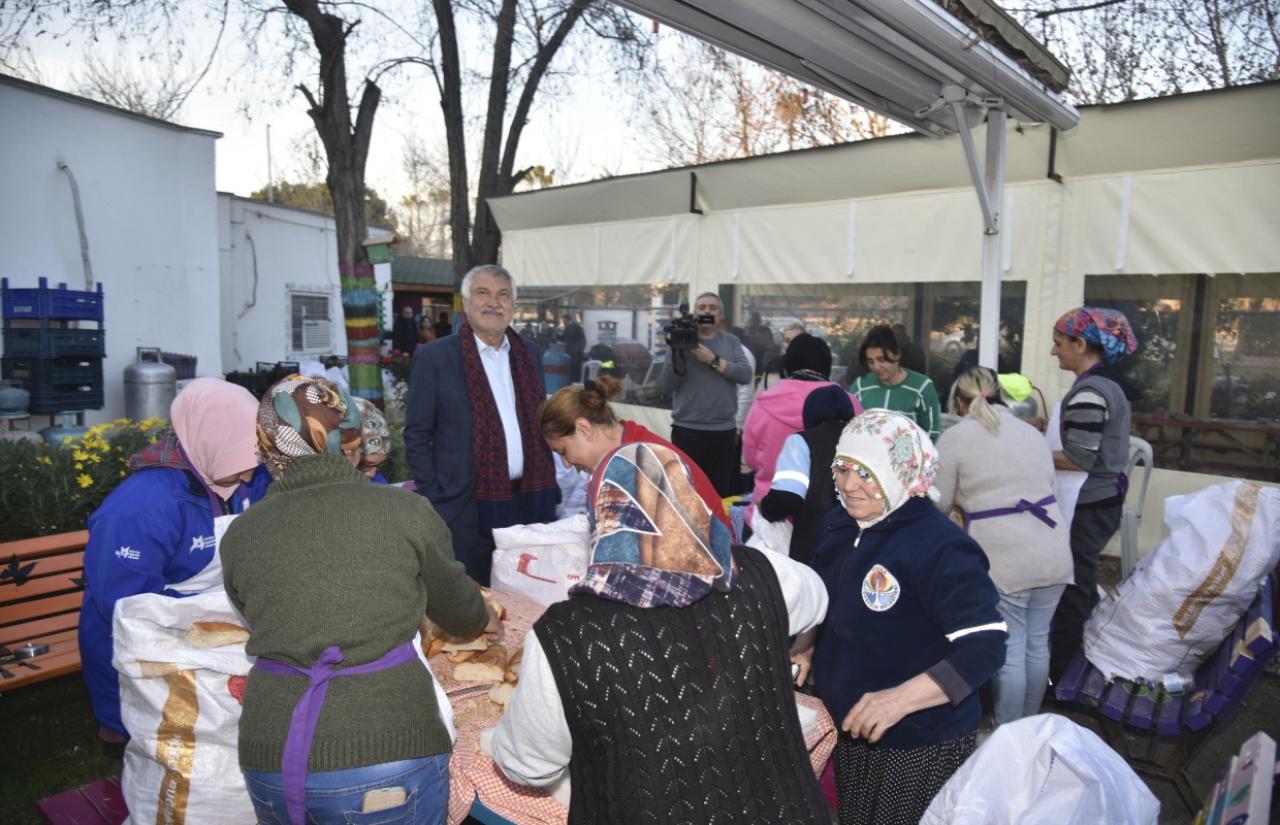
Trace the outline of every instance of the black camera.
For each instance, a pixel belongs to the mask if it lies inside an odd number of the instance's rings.
[[[682,302],[677,310],[677,314],[670,323],[664,326],[665,340],[668,347],[674,351],[688,351],[698,348],[698,329],[699,319],[689,313],[689,307],[687,302]]]

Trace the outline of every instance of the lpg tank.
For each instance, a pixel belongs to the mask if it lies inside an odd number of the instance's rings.
[[[160,360],[160,348],[138,347],[137,360],[124,369],[124,380],[126,416],[136,422],[152,417],[168,420],[170,407],[176,395],[176,369]]]

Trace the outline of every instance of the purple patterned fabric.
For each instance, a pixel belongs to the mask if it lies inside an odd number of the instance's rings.
[[[1118,310],[1102,308],[1079,307],[1064,314],[1055,324],[1054,329],[1067,336],[1084,340],[1099,347],[1103,352],[1105,364],[1112,364],[1135,351],[1137,347],[1137,340],[1126,316]]]

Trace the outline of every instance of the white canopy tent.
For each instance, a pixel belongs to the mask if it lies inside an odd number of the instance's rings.
[[[934,136],[959,132],[984,221],[979,361],[993,369],[997,363],[1001,268],[1000,216],[1004,200],[1005,118],[1047,123],[1059,130],[1071,129],[1079,119],[1076,111],[1045,86],[1064,87],[1068,72],[988,0],[950,0],[949,5],[960,9],[1006,46],[1003,51],[931,0],[617,0],[617,3]],[[985,164],[980,165],[970,128],[987,117]]]

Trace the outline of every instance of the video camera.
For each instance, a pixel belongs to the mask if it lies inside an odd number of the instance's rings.
[[[664,326],[665,342],[672,351],[689,351],[695,349],[698,345],[698,329],[699,319],[690,314],[688,302],[682,302],[671,322]]]

